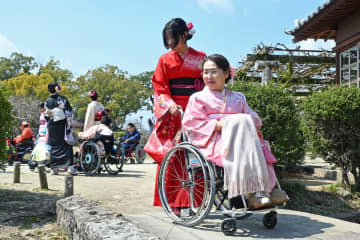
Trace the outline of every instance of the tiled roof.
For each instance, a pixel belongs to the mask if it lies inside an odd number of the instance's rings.
[[[336,39],[337,29],[339,23],[344,19],[353,14],[360,9],[360,0],[329,0],[324,2],[320,7],[305,19],[299,21],[299,24],[292,30],[285,30],[285,33],[294,36],[293,41],[296,42],[304,40],[311,38],[316,39],[322,39],[326,40],[331,39]]]
[[[299,21],[298,27],[297,25],[291,32],[291,34],[295,33],[298,30],[303,26],[312,20],[328,7],[331,3],[336,2],[336,0],[327,0],[327,1],[322,4],[324,5],[319,6],[315,11],[306,18]]]

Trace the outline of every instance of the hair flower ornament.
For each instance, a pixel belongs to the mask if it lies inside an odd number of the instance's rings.
[[[194,35],[196,31],[195,30],[192,22],[189,22],[187,25],[189,32],[189,34],[193,36]]]

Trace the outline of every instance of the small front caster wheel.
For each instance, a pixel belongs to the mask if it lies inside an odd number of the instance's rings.
[[[228,218],[226,219],[222,222],[221,227],[222,232],[226,235],[233,235],[233,234],[236,230],[237,229],[236,224],[236,220],[231,218]]]
[[[277,222],[277,213],[273,211],[270,212],[264,215],[263,219],[263,223],[266,228],[272,229],[276,226]]]

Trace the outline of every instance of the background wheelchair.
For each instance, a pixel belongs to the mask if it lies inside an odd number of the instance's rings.
[[[254,210],[248,208],[246,199],[242,196],[230,201],[227,198],[227,192],[223,188],[223,177],[224,173],[223,168],[217,166],[206,160],[198,148],[189,142],[185,132],[182,130],[182,138],[184,141],[172,148],[165,156],[161,164],[158,177],[158,190],[162,206],[167,215],[176,223],[185,226],[191,227],[199,224],[207,217],[210,212],[221,213],[228,217],[224,219],[221,225],[221,229],[225,235],[232,235],[236,230],[236,220],[244,219],[250,216],[255,212],[265,211],[266,213],[263,218],[263,223],[266,228],[273,229],[277,223],[277,214],[274,206]],[[277,187],[281,190],[279,183],[277,183]],[[236,207],[238,211],[234,211],[233,207]]]
[[[144,149],[144,145],[138,142],[135,145],[135,147],[130,147],[126,153],[121,155],[121,161],[124,163],[129,162],[132,164],[136,163],[141,164],[144,162],[146,156],[145,153]],[[120,147],[122,146],[120,145],[119,145]],[[123,150],[122,148],[121,150]]]
[[[94,138],[83,140],[81,141],[80,150],[74,157],[75,162],[80,164],[81,169],[86,175],[90,176],[96,173],[101,173],[102,165],[110,175],[114,175],[118,174],[121,170],[123,166],[123,162],[120,157],[120,142],[114,142],[113,136],[106,136],[97,134]]]
[[[25,140],[20,144],[15,144],[14,139],[15,138],[8,138],[10,139],[6,139],[6,145],[7,143],[9,149],[7,158],[8,160],[8,165],[11,166],[13,165],[13,162],[18,161],[22,163],[28,163],[28,159],[24,159],[24,155],[27,154],[31,154],[32,151],[34,147],[34,143],[32,139],[33,138]]]

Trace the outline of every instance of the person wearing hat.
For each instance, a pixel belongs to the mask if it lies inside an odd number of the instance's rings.
[[[48,129],[48,143],[51,147],[50,154],[50,162],[51,174],[55,175],[58,174],[58,169],[63,168],[68,168],[68,174],[76,175],[76,171],[73,165],[73,147],[66,142],[64,138],[66,132],[71,131],[72,108],[68,100],[65,96],[59,95],[61,88],[56,82],[53,82],[48,84],[48,91],[50,92],[50,96],[45,102],[45,106],[46,112],[49,118],[47,125]]]
[[[87,129],[96,124],[99,124],[100,122],[94,120],[94,115],[99,111],[104,111],[104,107],[101,103],[97,101],[98,97],[98,95],[96,91],[92,90],[93,91],[90,91],[88,95],[89,95],[91,101],[88,105],[85,117],[85,121],[83,131],[85,132]]]

